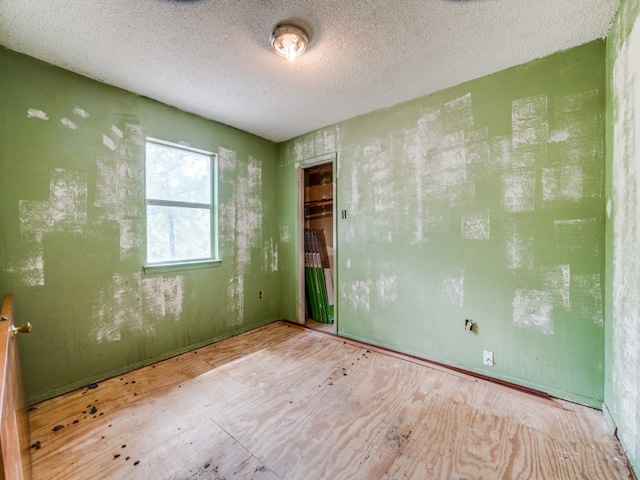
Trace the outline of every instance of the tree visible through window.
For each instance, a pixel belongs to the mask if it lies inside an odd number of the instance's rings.
[[[182,263],[192,261],[215,260],[217,255],[215,232],[216,213],[215,208],[215,178],[216,158],[214,154],[148,138],[146,145],[145,185],[146,190],[147,250],[147,264]]]

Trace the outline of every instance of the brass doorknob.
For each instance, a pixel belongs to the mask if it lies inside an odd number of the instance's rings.
[[[18,327],[12,325],[11,327],[11,331],[14,336],[18,333],[28,333],[32,331],[32,326],[28,321],[27,323]]]

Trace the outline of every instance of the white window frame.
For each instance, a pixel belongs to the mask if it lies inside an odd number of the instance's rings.
[[[145,264],[143,268],[143,272],[160,272],[167,270],[198,268],[220,265],[221,261],[218,248],[218,157],[216,153],[155,138],[147,137],[145,143],[144,186],[145,208]],[[210,187],[210,204],[152,199],[147,197],[146,179],[147,171],[147,143],[152,143],[208,156],[210,157],[211,178]],[[148,213],[147,206],[163,206],[208,209],[210,214],[210,239],[211,257],[207,258],[189,259],[159,262],[148,262],[148,233],[147,229]]]

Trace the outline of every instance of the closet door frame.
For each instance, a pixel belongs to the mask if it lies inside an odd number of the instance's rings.
[[[296,163],[298,188],[297,235],[298,265],[297,318],[299,324],[304,325],[306,320],[305,309],[305,283],[304,260],[304,239],[305,217],[304,212],[305,174],[304,170],[316,166],[331,163],[332,167],[333,203],[332,211],[333,233],[334,265],[333,284],[334,282],[334,322],[336,333],[338,330],[338,293],[337,282],[338,278],[337,259],[338,254],[336,213],[337,209],[337,152],[332,152],[300,161]]]

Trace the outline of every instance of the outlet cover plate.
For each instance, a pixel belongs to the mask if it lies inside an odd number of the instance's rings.
[[[493,367],[494,365],[494,356],[493,352],[484,350],[486,351],[483,351],[483,363],[485,366],[489,366]]]

